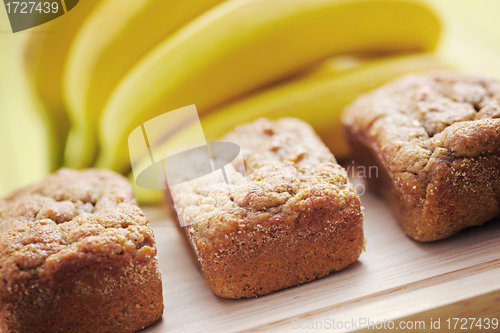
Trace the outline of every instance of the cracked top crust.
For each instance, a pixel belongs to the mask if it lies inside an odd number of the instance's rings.
[[[0,278],[0,290],[15,288],[17,281],[35,276],[50,278],[51,273],[61,267],[67,260],[91,256],[100,257],[111,257],[125,254],[133,256],[145,254],[154,255],[153,251],[138,251],[142,248],[152,246],[154,240],[147,218],[138,207],[131,187],[125,178],[110,171],[97,169],[81,171],[62,169],[37,184],[17,191],[0,201]]]
[[[383,156],[393,172],[402,172],[419,173],[429,162],[434,151],[438,148],[446,149],[455,158],[465,157],[472,158],[498,152],[500,145],[500,82],[482,77],[470,76],[441,71],[425,74],[413,74],[404,76],[360,98],[345,110],[343,118],[344,125],[349,127],[353,133],[357,133],[366,141],[376,141]]]
[[[199,235],[197,248],[201,249],[212,244],[218,248],[225,248],[231,240],[227,235],[271,228],[275,225],[295,225],[300,214],[306,214],[313,209],[329,209],[340,212],[345,211],[360,211],[359,199],[347,179],[347,175],[326,147],[322,144],[309,126],[300,120],[291,118],[283,118],[276,122],[261,119],[246,125],[240,126],[221,140],[236,143],[241,147],[246,169],[246,178],[241,173],[243,164],[236,161],[224,167],[230,182],[231,195],[220,171],[189,182],[171,187],[172,194],[178,215],[191,232]],[[296,225],[301,228],[312,227]]]
[[[375,164],[381,167],[381,180],[369,179],[373,189],[385,195],[393,211],[408,234],[416,240],[429,241],[445,238],[468,226],[479,225],[500,214],[500,83],[491,79],[439,71],[422,74],[405,75],[359,98],[344,111],[342,123],[350,142],[358,149],[354,153],[357,159],[363,163]]]

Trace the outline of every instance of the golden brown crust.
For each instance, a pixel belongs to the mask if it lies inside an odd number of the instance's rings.
[[[38,184],[23,189],[0,201],[0,294],[0,332],[134,332],[149,325],[160,318],[163,312],[162,289],[155,242],[148,220],[138,207],[131,188],[126,179],[110,171],[102,170],[76,171],[63,169]]]
[[[308,125],[296,119],[285,118],[275,123],[262,119],[250,124],[239,127],[222,140],[236,143],[241,147],[246,164],[246,178],[236,171],[241,165],[228,165],[225,169],[231,184],[230,194],[221,174],[214,174],[171,188],[178,215],[187,226],[185,231],[200,263],[208,284],[215,294],[227,298],[237,298],[257,296],[317,279],[344,268],[357,259],[363,248],[362,213],[359,199],[347,179],[347,175]]]
[[[379,166],[380,177],[368,179],[368,183],[385,197],[395,215],[407,234],[415,240],[430,241],[446,238],[466,227],[481,224],[500,214],[500,83],[490,79],[444,72],[433,72],[423,75],[406,75],[360,98],[345,110],[343,117],[343,126],[356,160],[364,166]]]

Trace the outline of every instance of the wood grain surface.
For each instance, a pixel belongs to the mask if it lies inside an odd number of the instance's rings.
[[[430,329],[430,321],[441,318],[442,329],[447,318],[500,317],[500,221],[491,221],[480,227],[469,228],[446,240],[430,243],[418,243],[407,237],[393,218],[384,202],[367,192],[361,198],[365,214],[364,227],[367,240],[366,249],[357,262],[342,271],[317,281],[280,291],[270,295],[251,299],[232,300],[216,297],[205,284],[204,279],[194,264],[173,223],[169,218],[164,207],[144,207],[151,221],[158,244],[163,280],[165,312],[162,320],[144,331],[148,333],[179,332],[291,331],[301,331],[300,326],[307,328],[312,322],[318,331],[340,332],[361,329],[360,322],[364,319],[372,322],[393,320],[396,326],[400,321],[413,320],[425,321],[426,331]],[[345,322],[357,321],[357,326],[339,329],[321,327],[316,322],[329,323],[333,320]]]

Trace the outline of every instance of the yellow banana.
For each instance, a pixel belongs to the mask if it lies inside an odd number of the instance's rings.
[[[340,72],[335,68],[328,71],[322,69],[322,76],[315,73],[275,86],[263,91],[255,93],[243,99],[216,110],[200,119],[207,140],[216,140],[239,124],[251,121],[260,117],[266,117],[273,119],[285,116],[298,117],[310,123],[320,135],[335,156],[340,159],[346,156],[347,146],[341,134],[340,123],[340,118],[343,108],[350,103],[358,96],[377,87],[398,76],[406,73],[446,67],[439,59],[427,54],[417,54],[369,60],[352,68]],[[194,134],[196,127],[189,126],[169,137],[163,144],[155,146],[158,156],[167,156],[169,151],[173,151],[181,143]],[[157,191],[138,191],[139,201],[146,202],[157,199]],[[138,170],[144,169],[150,162],[149,156],[145,153],[144,159],[138,163]]]
[[[67,61],[64,78],[64,92],[72,124],[65,153],[65,164],[72,167],[89,166],[95,157],[96,150],[96,122],[105,102],[118,82],[136,62],[164,38],[194,18],[224,0],[105,0],[92,12],[75,39]]]
[[[439,33],[439,24],[436,17],[425,5],[411,1],[377,0],[229,0],[209,11],[183,28],[156,48],[123,79],[104,108],[100,125],[100,151],[97,164],[123,172],[130,167],[127,151],[127,137],[130,131],[145,121],[165,112],[194,103],[201,114],[231,99],[278,80],[288,77],[314,63],[334,54],[361,52],[425,51],[434,49]]]
[[[69,127],[69,121],[66,113],[61,91],[62,85],[63,66],[73,39],[80,26],[94,6],[101,0],[86,0],[81,2],[66,14],[40,26],[30,29],[30,31],[25,51],[25,67],[32,87],[42,102],[44,112],[50,121],[50,131],[53,135],[52,150],[51,154],[54,160],[52,168],[58,167],[62,162],[62,153],[64,148]]]
[[[290,82],[251,96],[214,112],[206,117],[200,118],[207,140],[215,140],[231,129],[237,124],[247,122],[263,116],[272,119],[287,116],[300,118],[310,123],[335,156],[341,159],[348,154],[347,145],[342,135],[340,125],[340,116],[344,107],[352,102],[357,97],[385,83],[394,78],[406,73],[446,67],[445,63],[430,55],[422,54],[374,59],[364,64],[331,77],[313,77]]]
[[[17,188],[40,180],[50,171],[48,130],[45,126],[45,120],[38,109],[39,105],[30,93],[29,87],[24,75],[22,54],[27,34],[17,34],[10,36],[1,36],[0,41],[0,98],[0,198]],[[0,31],[10,31],[9,22],[5,11],[0,11]]]

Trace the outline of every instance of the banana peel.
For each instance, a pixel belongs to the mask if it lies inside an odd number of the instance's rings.
[[[100,149],[97,165],[123,172],[130,168],[127,141],[128,134],[145,121],[165,112],[195,103],[200,115],[222,104],[256,89],[291,76],[309,66],[332,55],[359,52],[404,52],[433,50],[439,37],[440,26],[437,18],[429,8],[419,2],[410,1],[366,0],[345,1],[333,0],[229,0],[207,12],[180,30],[150,53],[122,80],[104,108],[101,118],[99,131]],[[167,133],[175,128],[166,128]],[[154,142],[159,138],[150,138]]]
[[[340,119],[343,108],[352,102],[360,95],[378,87],[403,74],[443,68],[449,68],[448,64],[430,54],[415,54],[389,57],[368,61],[346,70],[338,71],[335,67],[330,72],[330,76],[323,68],[321,76],[314,71],[308,76],[302,76],[298,78],[255,93],[201,117],[201,122],[207,141],[217,140],[236,126],[263,117],[271,119],[277,119],[283,116],[300,118],[312,125],[337,159],[342,159],[348,156],[348,147],[341,132]],[[155,146],[158,156],[167,156],[169,151],[174,151],[180,142],[184,142],[196,131],[196,126],[189,126],[171,135],[164,142]],[[140,202],[148,202],[159,199],[158,191],[143,189],[137,192]],[[150,161],[149,156],[144,156],[143,161],[132,161],[139,165],[138,169],[142,170]]]

